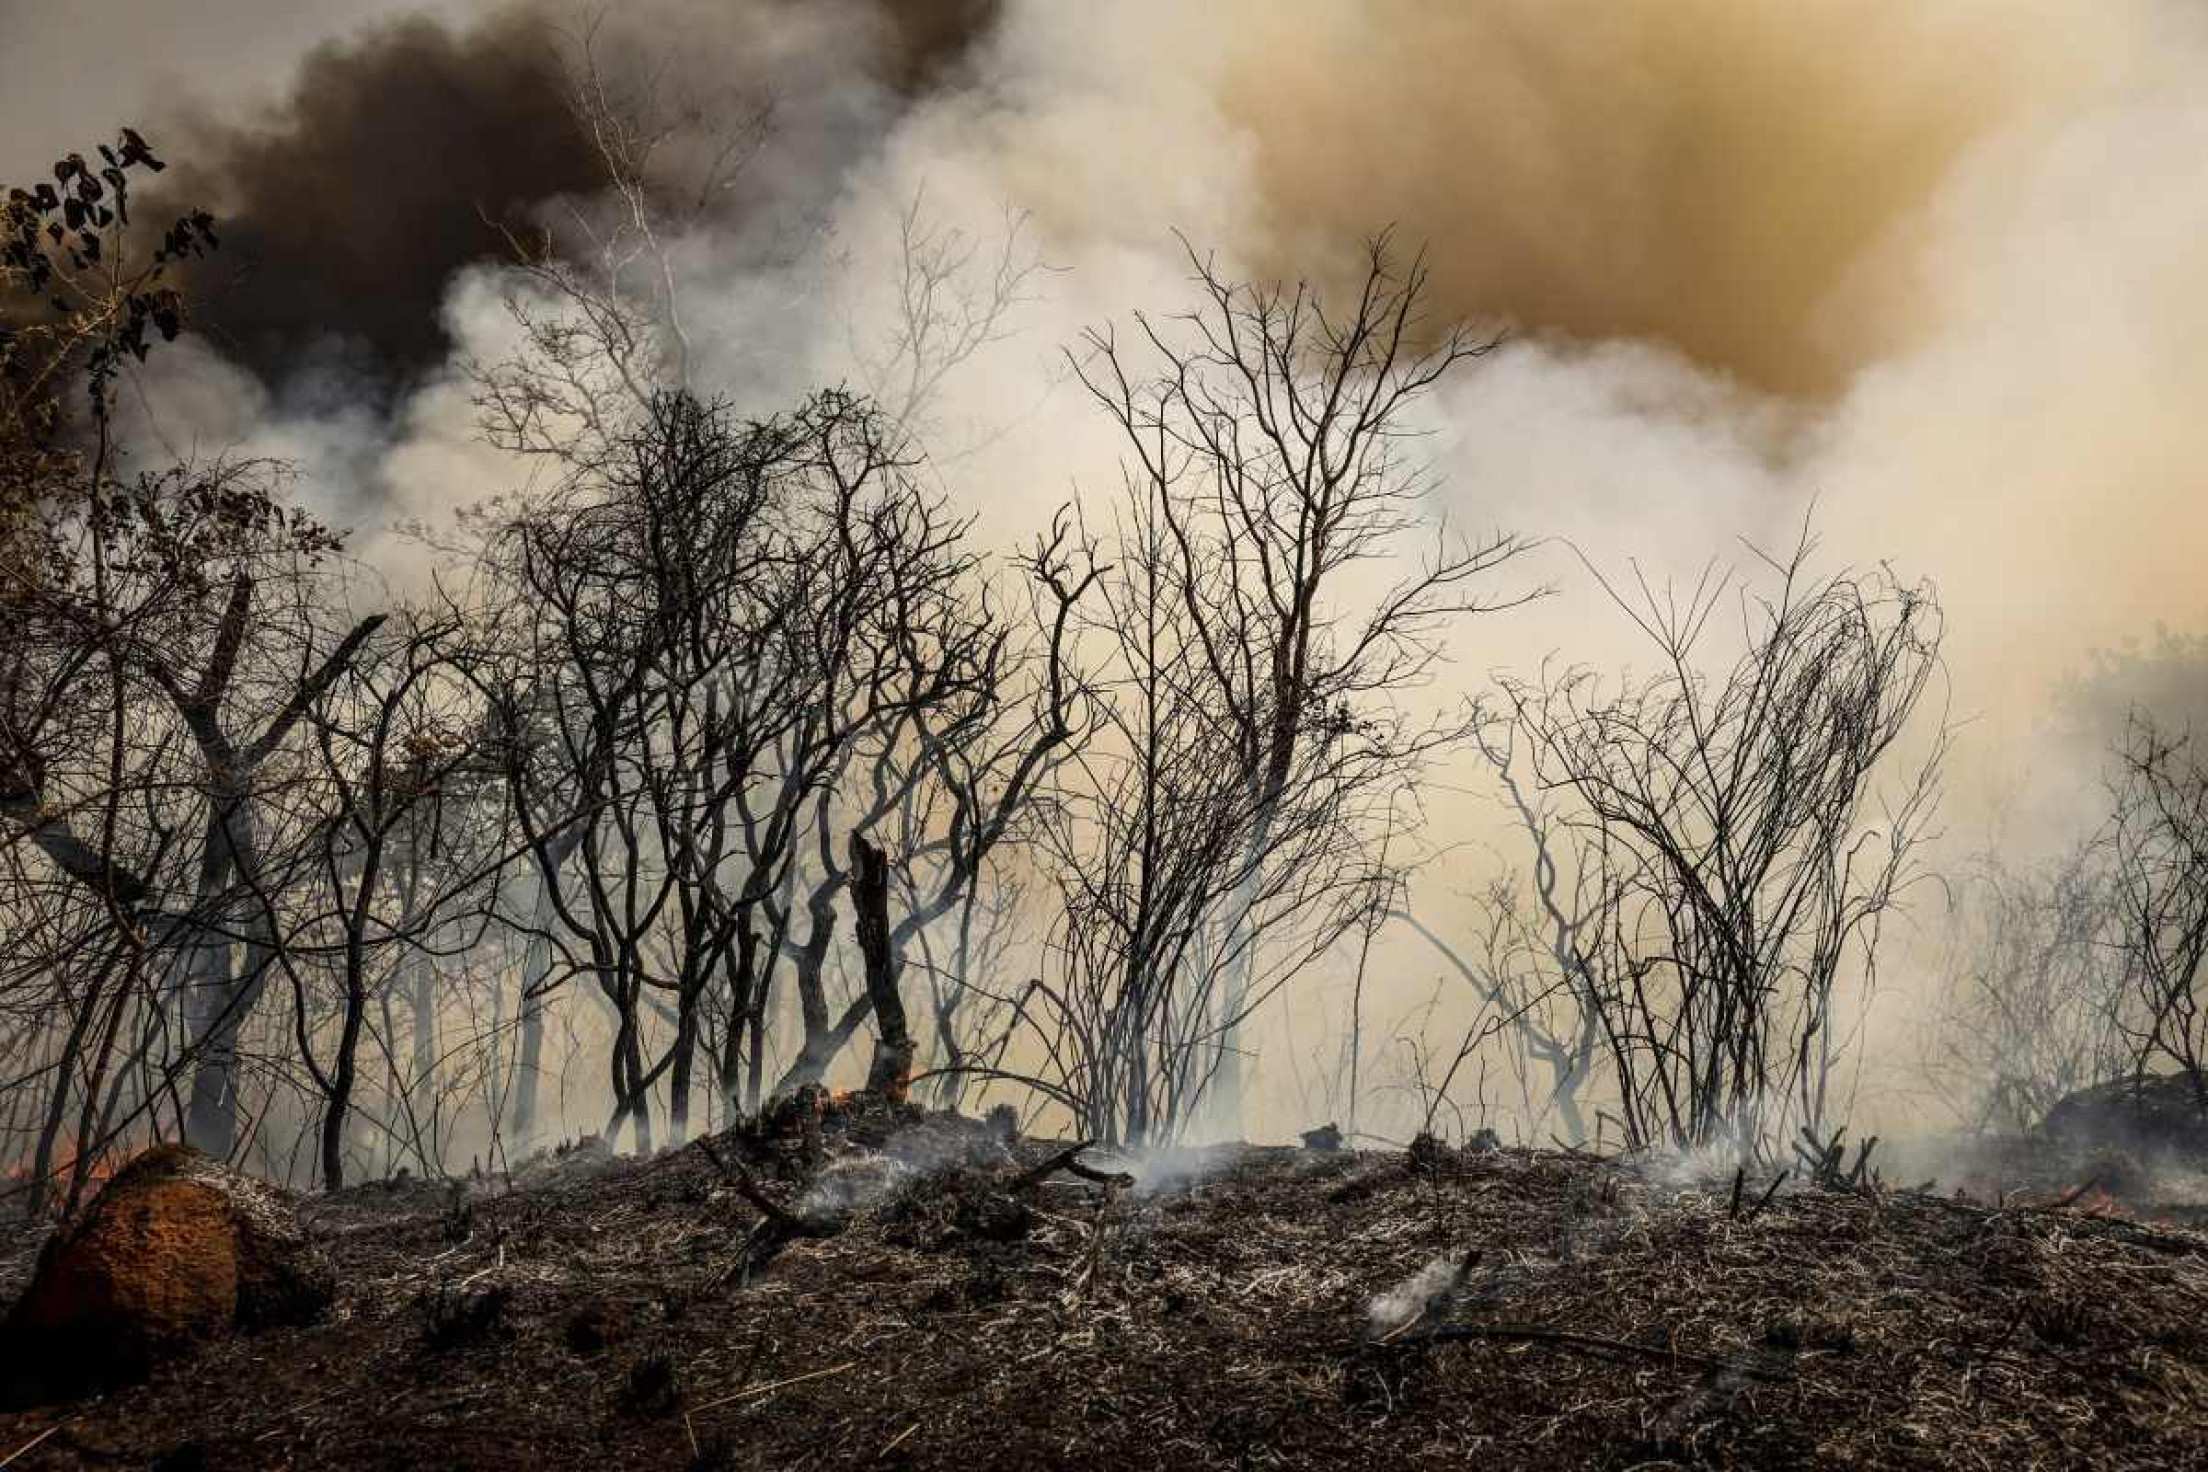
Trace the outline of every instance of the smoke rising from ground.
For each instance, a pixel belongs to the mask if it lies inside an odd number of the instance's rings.
[[[924,107],[892,144],[905,178],[973,170],[1036,214],[1083,305],[1171,307],[1171,225],[1256,272],[1326,273],[1385,224],[1427,247],[1446,314],[1510,328],[1512,342],[1453,386],[1441,427],[1452,513],[1571,537],[1600,562],[1637,554],[1657,574],[1688,574],[1737,535],[1783,540],[1811,505],[1836,556],[1888,558],[1938,581],[1950,604],[1957,716],[1985,723],[1975,740],[2017,756],[2059,676],[2157,623],[2196,628],[2205,609],[2185,566],[2204,535],[2195,408],[2208,392],[2207,44],[2198,8],[2152,0],[1904,5],[1868,0],[1791,5],[1719,0],[1679,7],[1515,3],[1437,8],[1378,0],[1352,7],[1117,7],[1096,18],[1033,5],[1009,13],[986,91]],[[1580,587],[1528,619],[1477,633],[1534,659],[1552,647],[1599,659],[1583,638],[1602,619]]]
[[[2203,534],[2196,407],[2208,389],[2208,173],[2202,13],[2161,3],[1896,4],[1859,0],[1783,5],[1726,0],[1665,7],[1517,3],[1432,7],[1380,2],[1314,14],[1259,6],[1228,19],[1217,93],[1224,117],[1246,129],[1255,200],[1246,253],[1260,269],[1312,269],[1379,220],[1428,245],[1447,312],[1513,327],[1532,341],[1459,385],[1460,496],[1512,506],[1601,549],[1689,551],[1732,529],[1769,540],[1814,497],[1838,552],[1892,558],[1940,583],[1952,607],[1958,715],[1990,717],[1989,743],[2018,746],[2061,670],[2158,622],[2193,628],[2205,610],[2185,566]]]

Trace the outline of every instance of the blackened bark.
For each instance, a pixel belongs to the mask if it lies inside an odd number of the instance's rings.
[[[851,886],[856,914],[856,935],[864,963],[866,989],[877,1023],[877,1042],[866,1085],[868,1089],[901,1100],[909,1084],[915,1050],[899,992],[897,971],[888,922],[888,870],[885,854],[857,832],[850,839],[853,867]]]

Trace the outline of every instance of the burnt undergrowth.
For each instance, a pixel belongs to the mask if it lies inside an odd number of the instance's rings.
[[[2178,1466],[2194,1461],[2208,1408],[2208,1236],[2028,1195],[1978,1204],[1879,1183],[1691,1181],[1578,1152],[1421,1147],[1414,1157],[1243,1146],[1138,1163],[1010,1137],[969,1121],[897,1109],[815,1138],[732,1134],[650,1159],[568,1158],[469,1188],[462,1235],[446,1187],[363,1187],[302,1204],[342,1279],[337,1307],[319,1324],[222,1341],[104,1399],[0,1417],[0,1455],[17,1467],[1215,1467],[1456,1466],[1483,1454],[1520,1466]]]

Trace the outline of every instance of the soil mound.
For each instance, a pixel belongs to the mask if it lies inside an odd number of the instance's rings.
[[[76,1220],[55,1233],[42,1250],[29,1285],[0,1328],[0,1390],[11,1404],[31,1403],[98,1385],[141,1379],[153,1366],[184,1348],[232,1329],[305,1322],[329,1301],[334,1286],[331,1270],[305,1237],[279,1194],[183,1146],[168,1145],[146,1152],[117,1173]]]

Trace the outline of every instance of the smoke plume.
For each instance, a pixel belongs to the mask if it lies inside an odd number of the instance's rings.
[[[468,265],[511,258],[515,234],[576,244],[557,205],[583,211],[609,183],[609,159],[578,106],[578,91],[596,89],[655,136],[628,142],[654,188],[687,189],[698,150],[757,136],[758,152],[804,161],[803,188],[770,157],[708,202],[718,224],[731,228],[803,191],[817,210],[836,194],[839,170],[874,144],[906,100],[948,77],[994,16],[995,0],[841,1],[806,7],[779,0],[727,6],[667,0],[594,15],[547,2],[505,5],[464,23],[411,13],[320,43],[302,59],[281,101],[234,116],[201,97],[165,143],[179,163],[152,207],[187,203],[213,209],[224,223],[225,250],[193,283],[201,327],[231,357],[274,386],[316,358],[383,384],[402,384],[442,363],[454,346],[441,307],[455,276]]]
[[[1909,254],[1914,227],[1971,149],[2038,109],[2066,107],[2104,81],[2123,40],[2124,5],[1893,4],[1885,0],[1691,0],[1665,6],[1514,0],[1453,7],[1382,0],[1356,7],[1244,7],[1219,87],[1227,117],[1248,129],[1262,202],[1263,265],[1301,271],[1384,221],[1430,247],[1443,311],[1589,339],[1667,342],[1700,364],[1771,392],[1828,394],[1910,337],[1926,309]]]
[[[650,0],[589,22],[537,4],[332,33],[270,110],[204,108],[172,175],[226,216],[232,241],[205,315],[219,348],[262,381],[229,408],[173,411],[226,436],[313,442],[283,415],[320,345],[335,341],[402,392],[375,429],[345,438],[361,519],[479,500],[516,473],[475,447],[456,362],[499,350],[498,222],[550,228],[565,249],[603,204],[604,160],[568,105],[578,41],[667,125],[652,187],[692,180],[743,118],[760,130],[729,190],[702,203],[672,252],[707,386],[787,400],[819,382],[865,382],[869,353],[894,331],[907,211],[988,250],[1014,218],[1047,264],[998,331],[947,379],[934,409],[946,487],[1006,544],[1070,494],[1114,490],[1113,440],[1054,363],[1082,327],[1187,304],[1178,230],[1232,271],[1333,281],[1377,230],[1428,253],[1436,319],[1509,331],[1436,402],[1427,442],[1450,521],[1566,538],[1596,564],[1691,580],[1705,559],[1788,539],[1812,510],[1832,560],[1884,558],[1942,588],[1958,741],[1951,841],[1982,844],[1993,809],[2023,810],[2029,839],[2074,831],[2100,795],[2063,712],[2152,690],[2197,709],[2191,655],[2148,679],[2100,679],[2094,652],[2208,626],[2195,552],[2205,542],[2208,378],[2208,14],[2190,0],[1548,0],[1124,3]],[[1525,672],[1551,652],[1608,666],[1633,652],[1628,632],[1561,548],[1547,568],[1563,595],[1452,639],[1463,694],[1499,665]],[[1494,831],[1488,806],[1436,792],[1437,845]],[[1432,980],[1425,957],[1396,955],[1406,994]]]
[[[517,9],[458,30],[419,15],[378,26],[365,35],[319,46],[304,59],[284,105],[247,122],[207,118],[168,147],[180,163],[165,196],[211,208],[223,222],[224,249],[195,286],[201,328],[237,360],[271,383],[296,370],[302,354],[338,348],[366,368],[403,377],[438,363],[450,349],[438,308],[455,271],[502,249],[500,227],[526,230],[531,209],[556,196],[594,192],[605,180],[570,106],[556,40],[541,17]]]

